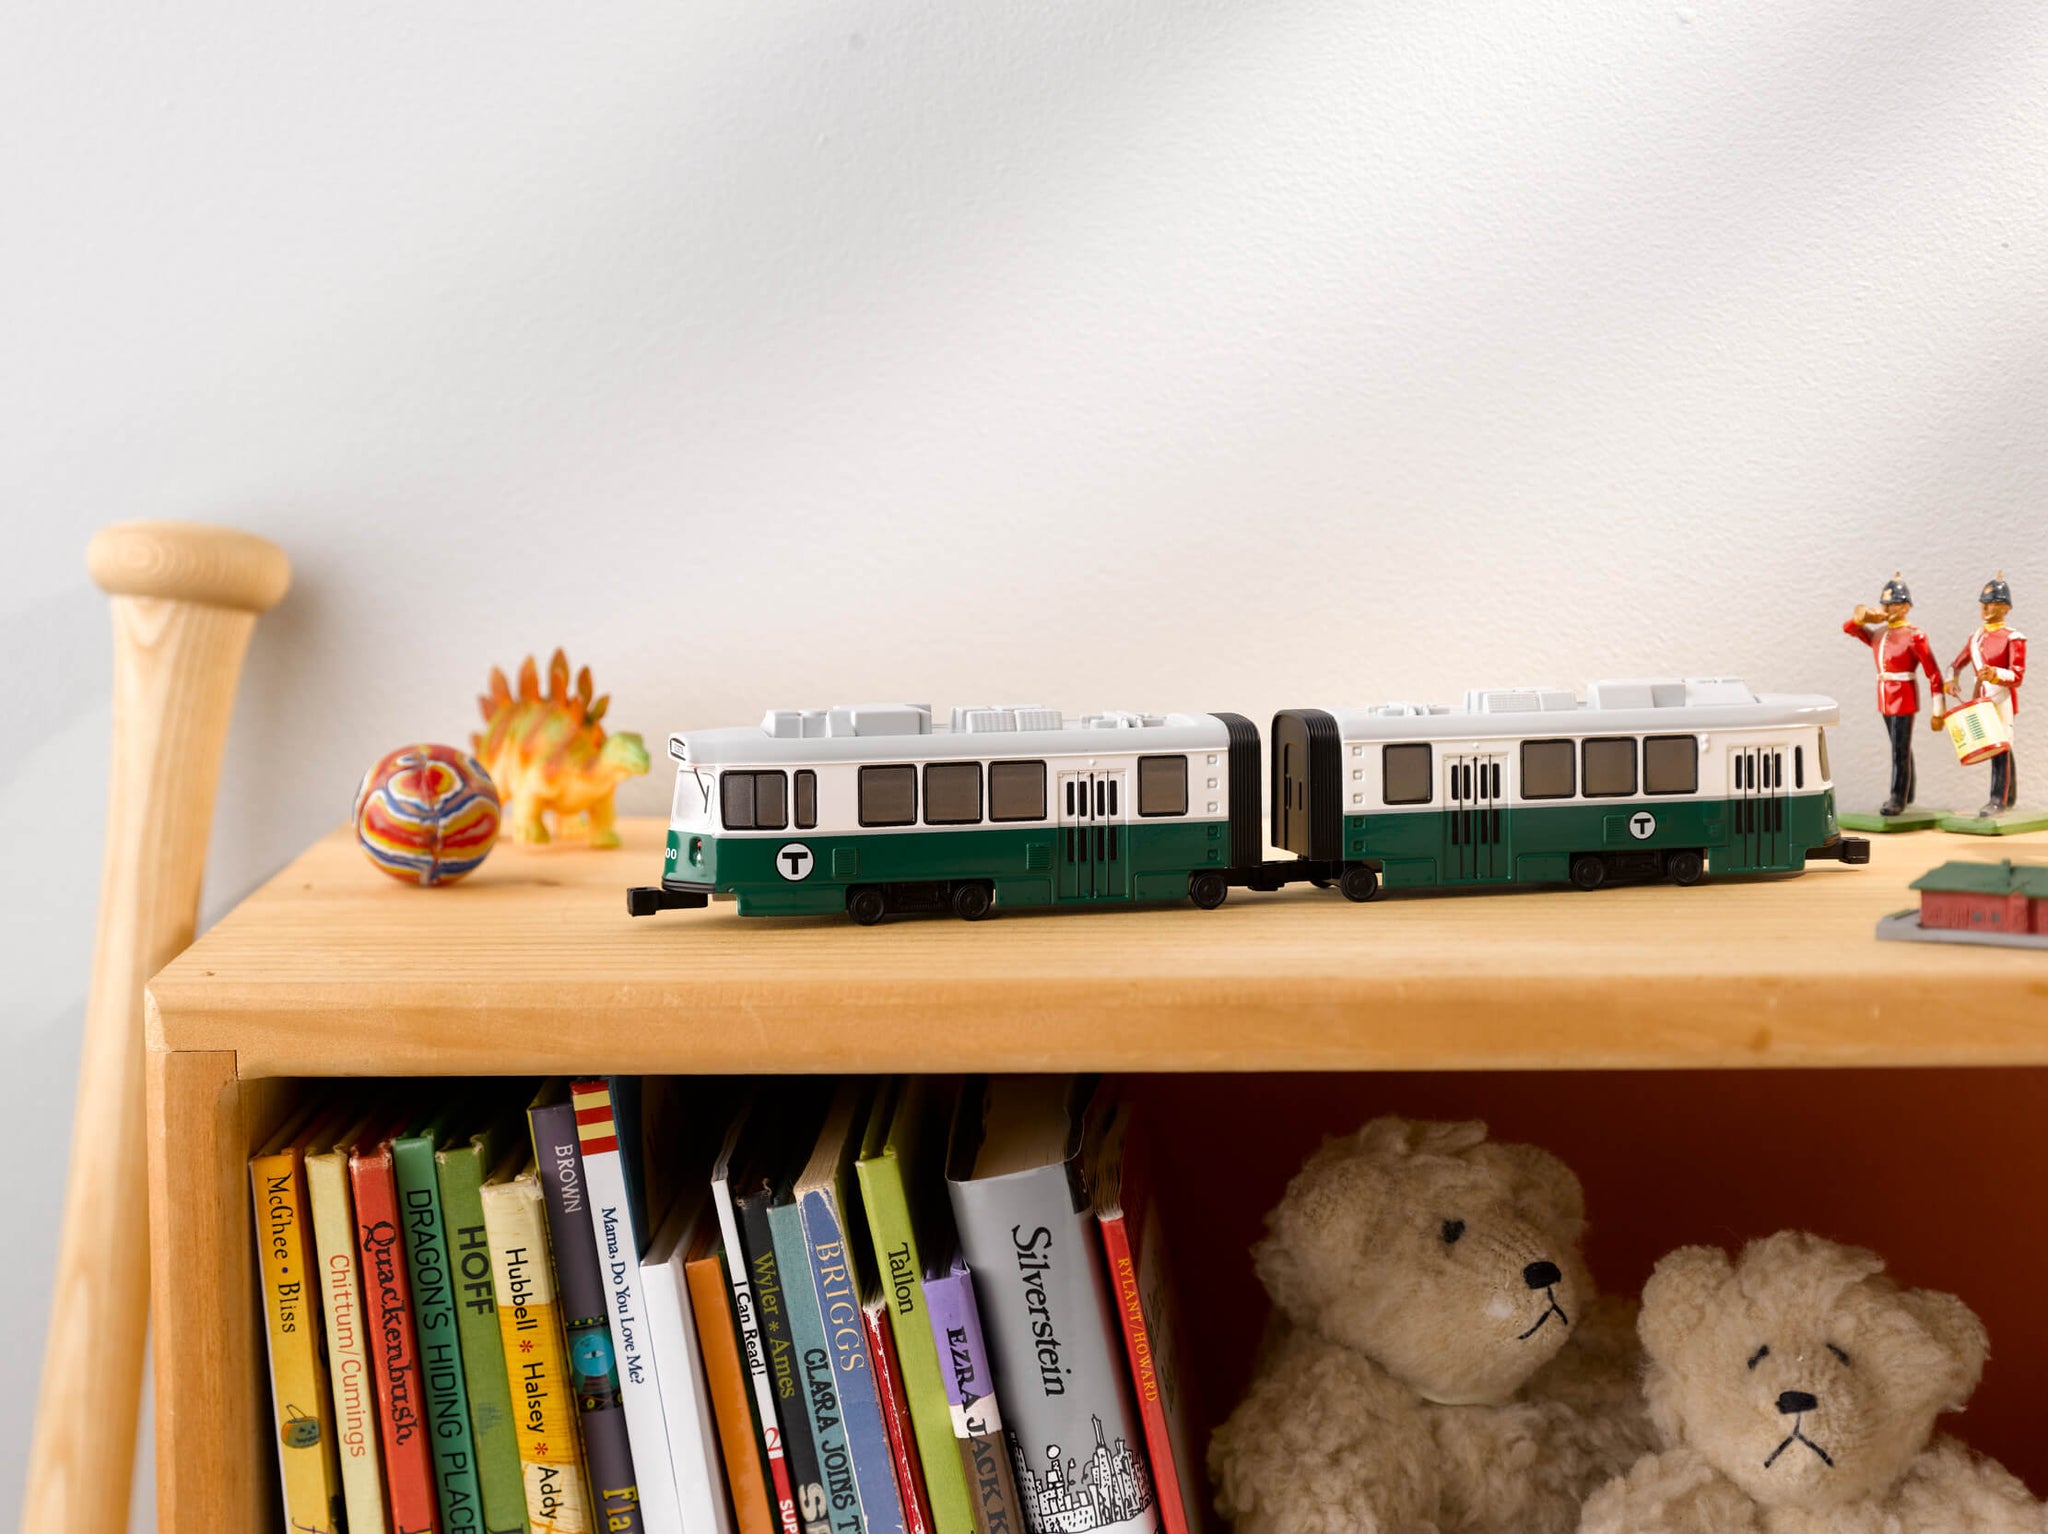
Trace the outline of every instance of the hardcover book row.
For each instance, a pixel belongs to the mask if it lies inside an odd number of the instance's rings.
[[[801,1534],[1186,1534],[1203,1528],[1204,1491],[1161,1237],[1129,1104],[1094,1078],[609,1078],[531,1086],[502,1082],[348,1084],[307,1105],[251,1162],[286,1526],[324,1534]]]

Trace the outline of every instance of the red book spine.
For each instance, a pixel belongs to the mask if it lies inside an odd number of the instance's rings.
[[[441,1534],[420,1378],[417,1350],[392,1161],[388,1141],[371,1150],[352,1150],[349,1160],[364,1303],[370,1337],[379,1432],[383,1447],[389,1508],[394,1534]]]
[[[928,1492],[923,1478],[892,1329],[881,1303],[864,1308],[863,1314],[882,1412],[892,1453],[897,1484],[905,1516],[907,1534],[932,1534],[933,1518]]]

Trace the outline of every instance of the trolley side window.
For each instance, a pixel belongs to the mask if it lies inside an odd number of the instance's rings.
[[[1525,799],[1563,799],[1573,797],[1576,790],[1576,752],[1572,740],[1526,740],[1521,747],[1521,797]]]
[[[1827,739],[1824,728],[1817,731],[1817,763],[1821,779],[1825,782],[1832,780],[1829,768],[1827,748]]]
[[[1693,735],[1647,736],[1643,743],[1644,790],[1651,795],[1690,794],[1698,792],[1698,743]]]
[[[786,791],[787,779],[783,770],[767,771],[727,771],[721,778],[721,808],[724,827],[730,830],[779,830],[787,825]]]
[[[1433,796],[1432,770],[1432,747],[1425,742],[1384,745],[1382,754],[1383,800],[1390,805],[1429,803]]]
[[[1622,797],[1636,793],[1636,741],[1629,737],[1589,738],[1582,746],[1582,778],[1586,797]]]
[[[1188,808],[1188,772],[1186,756],[1141,756],[1138,761],[1138,809],[1141,817],[1185,815]]]
[[[795,821],[798,829],[813,829],[817,823],[816,797],[817,793],[817,773],[813,770],[806,769],[795,772]]]
[[[917,769],[912,765],[861,766],[858,779],[858,822],[864,827],[906,826],[916,821]]]
[[[924,770],[924,820],[927,825],[961,825],[978,823],[981,818],[981,766],[976,762],[929,763]]]
[[[996,822],[1032,821],[1045,819],[1047,814],[1047,766],[1040,760],[991,762],[988,772],[989,820]]]

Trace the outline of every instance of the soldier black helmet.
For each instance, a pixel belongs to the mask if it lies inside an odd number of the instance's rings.
[[[1986,582],[1979,594],[1978,601],[1982,604],[1998,603],[2010,606],[2013,600],[2010,586],[2001,573]]]
[[[1908,586],[1900,573],[1896,574],[1884,584],[1880,597],[1880,605],[1887,605],[1895,603],[1905,603],[1910,604],[1913,600]]]

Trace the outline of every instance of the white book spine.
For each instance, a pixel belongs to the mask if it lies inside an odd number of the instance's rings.
[[[795,1534],[797,1523],[794,1502],[786,1493],[789,1481],[775,1396],[766,1361],[760,1323],[729,1182],[721,1176],[712,1183],[719,1227],[725,1246],[727,1274],[734,1301],[742,1359],[748,1373],[766,1451],[769,1495],[776,1508],[778,1525],[790,1534]]]
[[[610,1311],[608,1316],[646,1534],[683,1534],[684,1529],[656,1360],[648,1328],[638,1250],[620,1156],[616,1149],[592,1153],[586,1149],[584,1164],[590,1211]]]
[[[694,1534],[732,1534],[733,1525],[712,1404],[702,1362],[686,1276],[684,1248],[680,1244],[667,1264],[643,1269],[648,1322],[661,1385],[669,1445],[684,1524]]]
[[[380,1445],[345,1153],[331,1151],[306,1158],[306,1173],[320,1283],[343,1493],[351,1534],[387,1534]]]

